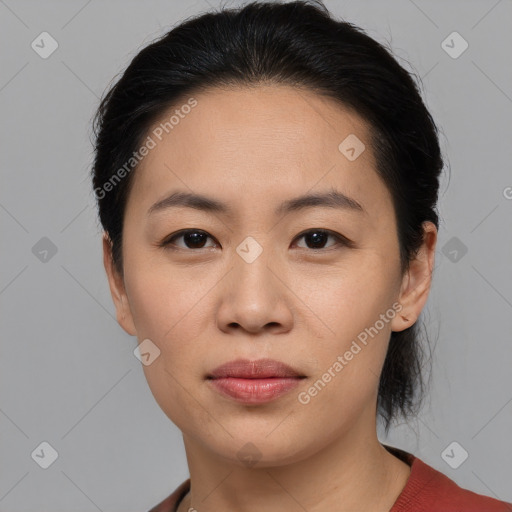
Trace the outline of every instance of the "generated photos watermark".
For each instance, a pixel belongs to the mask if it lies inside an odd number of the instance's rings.
[[[157,146],[158,142],[162,141],[164,134],[169,134],[191,111],[198,103],[196,99],[192,97],[171,115],[168,120],[162,122],[155,127],[147,137],[137,151],[134,151],[131,157],[100,187],[97,187],[94,192],[97,199],[103,199],[107,193],[113,190],[119,182],[129,174],[149,153],[153,149]]]
[[[305,391],[299,392],[298,397],[299,403],[306,405],[310,403],[313,397],[317,396],[319,392],[323,390],[327,384],[341,372],[355,356],[360,353],[362,349],[368,344],[368,337],[374,338],[385,326],[391,320],[404,308],[400,303],[396,302],[386,312],[381,314],[378,320],[370,327],[366,328],[357,335],[357,340],[353,340],[348,350],[342,355],[338,355],[336,359],[326,371],[317,381]]]

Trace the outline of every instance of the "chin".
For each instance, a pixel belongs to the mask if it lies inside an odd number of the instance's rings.
[[[211,450],[231,464],[236,463],[239,467],[253,468],[257,469],[283,466],[301,461],[314,454],[319,447],[314,444],[305,444],[304,436],[298,432],[294,435],[284,429],[280,435],[269,434],[269,430],[257,432],[252,429],[252,435],[240,430],[239,436],[233,432],[233,437],[225,438],[212,446],[209,440]]]

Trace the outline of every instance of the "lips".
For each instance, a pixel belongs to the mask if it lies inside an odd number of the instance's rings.
[[[293,368],[281,362],[270,359],[260,359],[255,361],[251,361],[246,359],[238,359],[224,364],[212,371],[207,378],[224,378],[229,377],[247,379],[255,379],[295,377],[305,377]]]
[[[219,366],[208,375],[207,380],[212,389],[224,396],[245,404],[260,404],[274,400],[294,389],[306,376],[302,375],[293,368],[281,362],[270,359],[262,359],[255,361],[251,361],[244,359],[239,359]]]

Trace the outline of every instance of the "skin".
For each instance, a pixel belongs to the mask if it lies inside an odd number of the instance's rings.
[[[404,330],[416,321],[428,298],[438,231],[431,222],[424,223],[425,241],[407,273],[401,276],[396,221],[389,191],[378,176],[366,124],[357,114],[316,93],[280,85],[263,85],[251,88],[211,89],[194,96],[199,104],[146,156],[137,171],[126,209],[123,234],[124,276],[114,270],[108,238],[103,239],[104,263],[120,326],[140,342],[148,337],[162,353],[143,369],[152,393],[163,411],[182,430],[192,485],[191,491],[180,504],[179,512],[193,508],[200,512],[225,510],[250,511],[389,511],[410,475],[410,467],[386,451],[376,438],[376,406],[378,383],[391,332]],[[285,362],[307,376],[298,388],[271,402],[258,405],[241,404],[214,392],[204,377],[220,364],[240,357],[252,360],[267,357]],[[349,347],[358,334],[374,324],[397,301],[403,307],[306,406],[298,402],[298,393],[311,387]],[[333,188],[360,202],[366,213],[316,206],[276,217],[273,209],[283,201],[305,193],[327,191]],[[233,217],[179,206],[147,216],[149,206],[176,190],[205,194],[230,205]],[[174,240],[175,250],[158,245],[170,235],[189,227],[207,232],[203,249],[182,237]],[[297,235],[313,228],[330,230],[348,238],[355,246],[338,245],[336,238],[325,238],[317,250],[311,238]],[[337,148],[349,134],[355,134],[366,146],[365,152],[351,162]],[[256,239],[264,251],[251,264],[242,259],[235,250],[248,235]],[[249,468],[236,454],[251,441],[262,455],[257,464]]]

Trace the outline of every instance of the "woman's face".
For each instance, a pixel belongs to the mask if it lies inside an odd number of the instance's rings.
[[[106,267],[121,326],[144,344],[148,364],[143,367],[151,391],[161,408],[191,442],[211,454],[241,464],[241,455],[250,441],[256,448],[260,464],[275,465],[303,459],[343,436],[362,436],[375,431],[375,412],[378,384],[391,330],[402,330],[414,323],[428,296],[428,262],[418,265],[418,276],[401,276],[396,221],[389,191],[378,177],[366,123],[331,100],[283,85],[227,90],[213,89],[194,96],[194,107],[169,111],[148,133],[154,142],[136,172],[125,212],[123,235],[124,281],[112,274],[108,244],[104,242]],[[219,365],[237,359],[256,360],[268,357],[291,366],[302,376],[287,393],[256,403],[233,398],[219,392],[208,377]],[[224,206],[226,210],[165,204],[150,211],[152,206],[176,192],[204,196]],[[332,192],[347,196],[351,200],[313,200],[293,206],[293,200],[305,195],[324,195]],[[164,130],[162,126],[177,110],[181,113]],[[186,229],[193,233],[174,237],[169,236]]]

